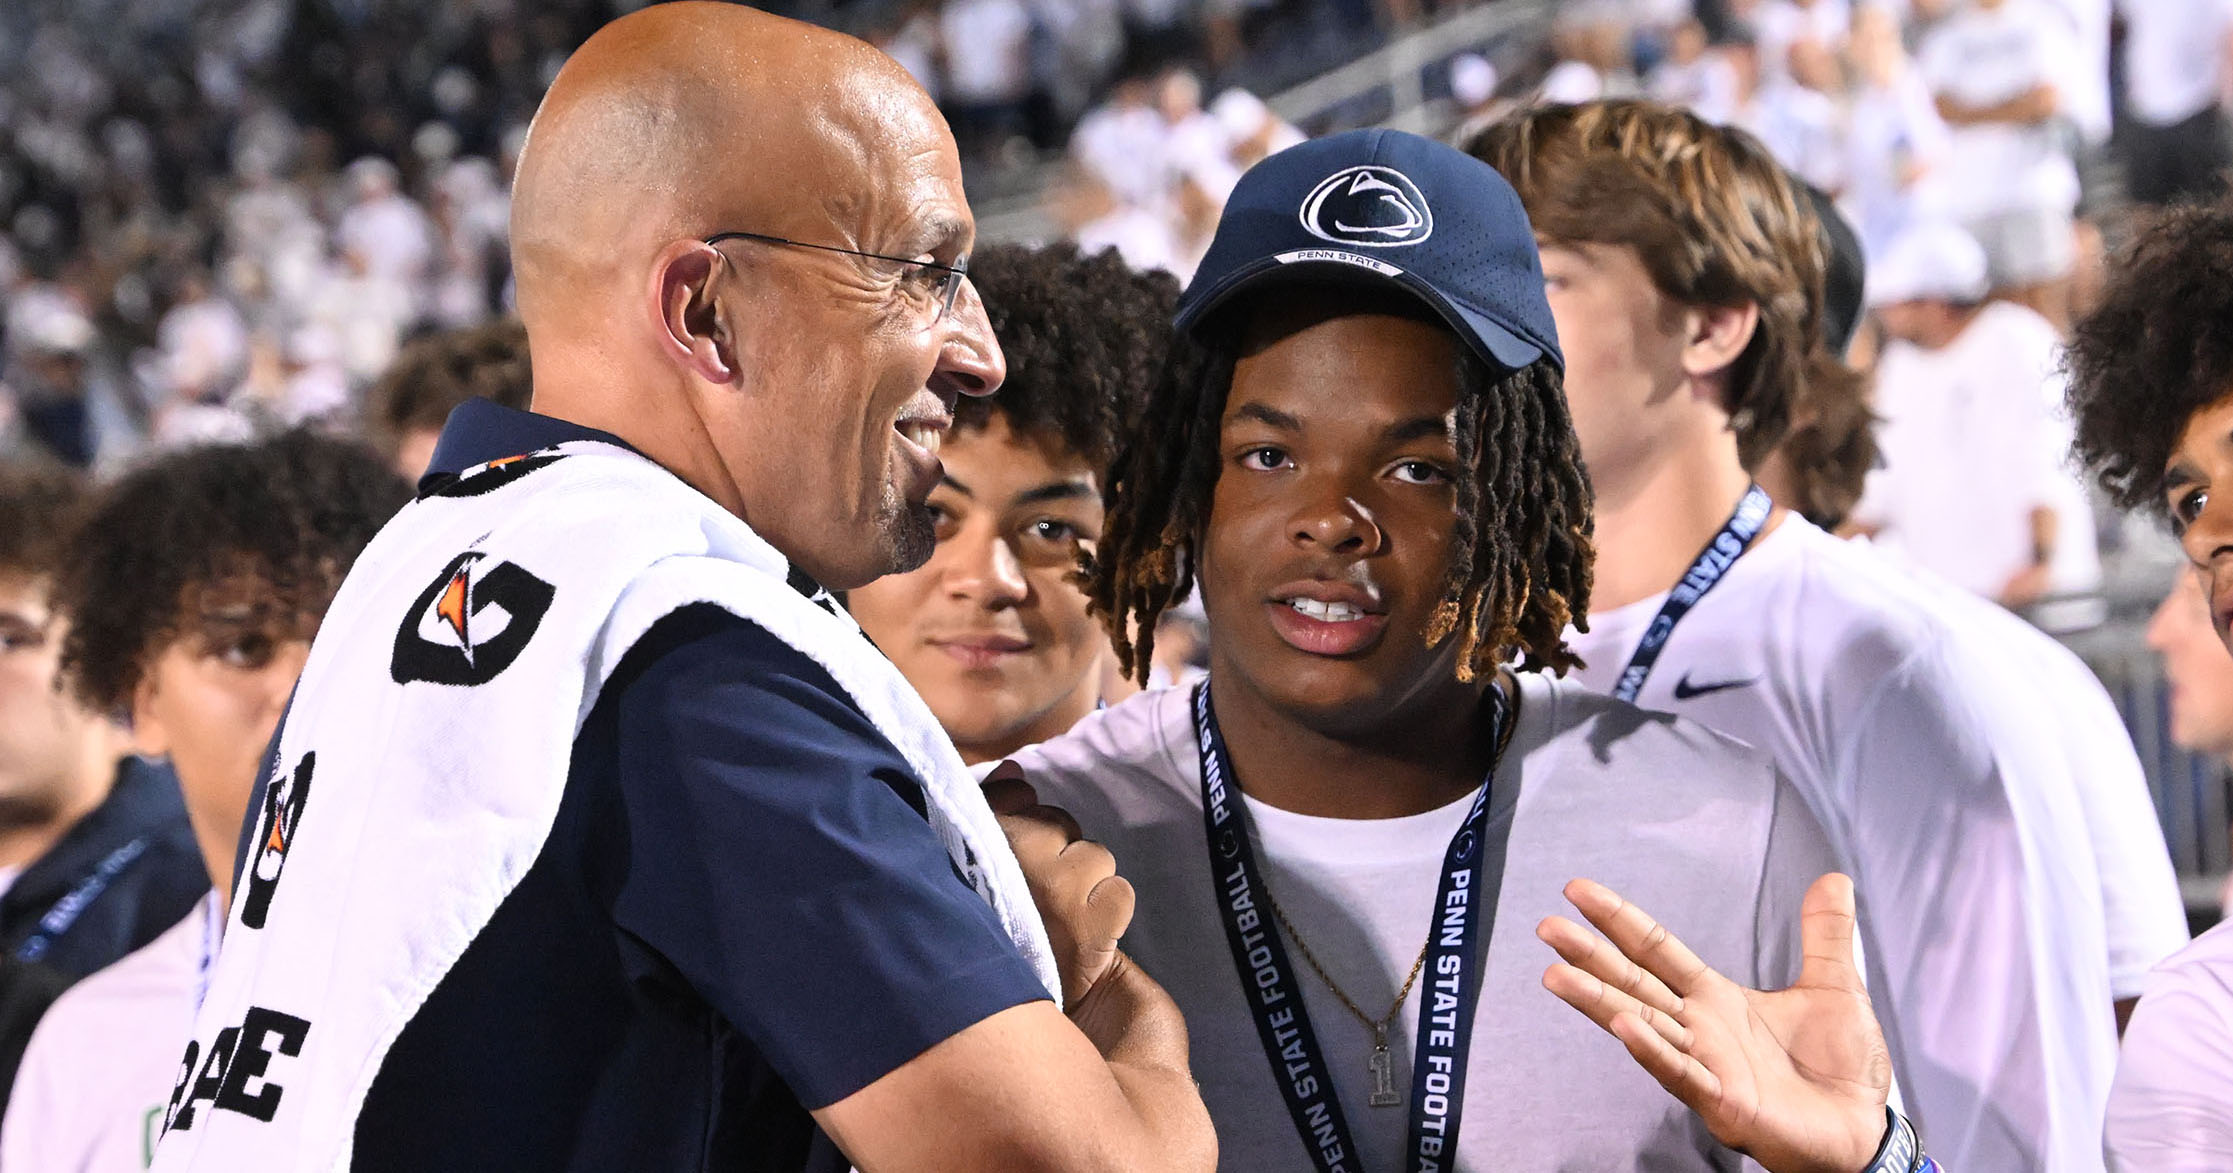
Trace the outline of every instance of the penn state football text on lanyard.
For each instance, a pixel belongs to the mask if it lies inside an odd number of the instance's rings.
[[[1275,921],[1261,908],[1266,887],[1250,841],[1248,819],[1210,701],[1209,683],[1196,685],[1193,704],[1201,761],[1205,831],[1219,908],[1238,977],[1266,1055],[1297,1130],[1319,1173],[1365,1173]],[[1446,852],[1430,925],[1425,970],[1430,979],[1419,1017],[1406,1148],[1408,1171],[1424,1173],[1453,1167],[1457,1151],[1470,1039],[1480,984],[1480,961],[1475,947],[1478,903],[1474,887],[1481,854],[1493,765]],[[1502,746],[1507,710],[1502,690],[1492,686],[1491,744]]]
[[[1717,534],[1710,540],[1669,595],[1647,629],[1611,692],[1616,699],[1634,703],[1679,622],[1709,590],[1718,584],[1763,528],[1774,505],[1766,492],[1753,483]]]

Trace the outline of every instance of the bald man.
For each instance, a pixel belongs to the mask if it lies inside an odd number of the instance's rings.
[[[848,38],[722,3],[648,7],[601,30],[561,70],[537,115],[519,166],[511,235],[534,372],[533,413],[469,402],[450,418],[419,494],[356,563],[320,634],[267,763],[223,940],[168,1108],[156,1169],[567,1170],[1209,1169],[1215,1148],[1171,1000],[1115,949],[1133,904],[1107,853],[1013,788],[1003,831],[928,711],[826,595],[919,565],[934,546],[927,501],[956,397],[991,393],[1004,362],[963,270],[974,232],[949,131],[928,99],[890,59]]]

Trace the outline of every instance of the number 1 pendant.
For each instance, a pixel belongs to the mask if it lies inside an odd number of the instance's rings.
[[[1373,1081],[1373,1089],[1368,1100],[1369,1106],[1375,1108],[1398,1107],[1402,1101],[1394,1086],[1392,1057],[1387,1044],[1386,1030],[1385,1026],[1375,1026],[1375,1045],[1369,1064]]]

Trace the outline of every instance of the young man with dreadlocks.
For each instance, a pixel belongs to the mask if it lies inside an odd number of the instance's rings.
[[[2217,495],[2217,484],[2233,485],[2233,201],[2168,210],[2145,225],[2113,266],[2100,306],[2077,326],[2067,357],[2077,453],[2119,506],[2165,517],[2201,584],[2201,601],[2219,639],[2233,649],[2233,492]],[[2154,971],[2131,1021],[2108,1109],[2106,1144],[2112,1164],[2122,1170],[2198,1170],[2224,1168],[2233,1141],[2233,920],[2205,933]]]
[[[1113,657],[1076,574],[1078,554],[1098,541],[1103,525],[1101,495],[1120,422],[1134,420],[1162,363],[1178,286],[1167,273],[1133,273],[1113,249],[1082,256],[1073,244],[1046,247],[993,246],[973,255],[970,274],[1008,361],[1008,374],[997,396],[957,402],[953,428],[939,451],[944,473],[929,498],[936,543],[925,565],[848,591],[847,610],[926,702],[967,763],[982,763],[1060,734],[1101,704]]]
[[[1885,560],[1775,508],[1752,474],[1785,433],[1806,364],[1821,348],[1822,254],[1817,221],[1757,141],[1682,112],[1633,101],[1533,109],[1491,128],[1469,148],[1514,183],[1539,236],[1551,307],[1568,356],[1566,388],[1594,488],[1599,559],[1588,631],[1571,635],[1586,686],[1694,718],[1768,751],[1821,817],[1855,886],[1871,981],[1904,1091],[1951,1169],[2098,1170],[2100,1120],[2116,1049],[2100,881],[2071,767],[2028,700],[1970,662],[1937,601]]]
[[[1560,362],[1530,231],[1508,186],[1453,149],[1396,132],[1360,130],[1292,148],[1257,165],[1238,185],[1177,319],[1200,349],[1182,348],[1115,466],[1090,592],[1128,671],[1145,670],[1157,616],[1197,584],[1211,626],[1209,683],[1135,696],[993,770],[993,790],[1030,786],[1123,860],[1140,897],[1125,949],[1163,978],[1188,1019],[1195,1073],[1218,1128],[1222,1169],[1728,1168],[1735,1147],[1773,1168],[1863,1169],[1886,1135],[1884,1062],[1852,963],[1843,879],[1808,885],[1828,864],[1826,837],[1800,798],[1758,754],[1690,723],[1649,715],[1552,678],[1576,662],[1560,635],[1590,596],[1590,492],[1560,392]],[[1714,1020],[1746,999],[1691,959],[1666,990],[1562,919],[1537,930],[1574,968],[1525,941],[1573,875],[1591,875],[1666,911],[1705,962],[1752,985],[1800,984]],[[1652,923],[1593,884],[1567,894],[1631,955],[1655,953]],[[1578,1019],[1553,1012],[1541,984],[1584,1009],[1705,1118],[1686,1116]],[[1610,984],[1654,1000],[1657,1035]],[[1712,1037],[1693,1063],[1658,1060]]]
[[[0,1169],[123,1173],[148,1167],[233,889],[236,851],[259,769],[327,607],[356,556],[410,493],[372,449],[298,430],[250,444],[206,446],[170,452],[134,470],[102,494],[61,564],[56,601],[74,620],[61,652],[74,695],[92,711],[128,713],[138,749],[173,766],[212,891],[207,899],[149,944],[80,983],[56,1002],[32,1036],[0,1134]]]

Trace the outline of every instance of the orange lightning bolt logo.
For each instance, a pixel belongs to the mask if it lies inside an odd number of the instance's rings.
[[[471,643],[467,633],[469,582],[467,568],[461,566],[451,578],[436,606],[436,614],[448,623],[457,634],[460,643],[470,657]]]

